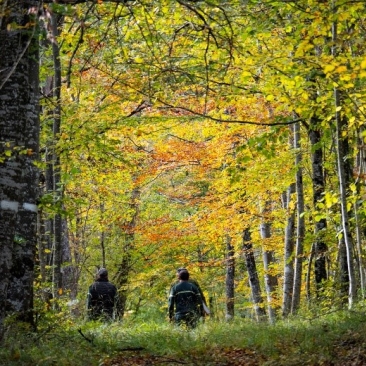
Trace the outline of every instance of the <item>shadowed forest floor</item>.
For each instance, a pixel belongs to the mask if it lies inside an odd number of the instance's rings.
[[[228,348],[226,349],[208,349],[206,354],[195,354],[194,352],[184,358],[167,357],[157,356],[134,352],[132,355],[121,354],[113,359],[106,360],[102,365],[109,366],[135,366],[146,366],[150,365],[159,366],[166,366],[181,365],[192,366],[196,365],[219,366],[229,365],[233,366],[240,365],[246,365],[250,366],[263,365],[267,359],[253,351],[242,349]]]
[[[301,347],[285,347],[272,359],[253,350],[237,348],[207,348],[207,352],[199,354],[192,352],[184,357],[170,357],[158,356],[147,354],[142,351],[138,352],[134,351],[132,352],[126,351],[113,358],[104,360],[102,366],[148,366],[152,365],[157,366],[173,366],[177,365],[196,366],[204,365],[211,366],[255,366],[259,365],[274,366],[320,365],[325,366],[361,366],[366,365],[366,346],[364,335],[349,332],[348,334],[344,334],[338,342],[324,350],[324,353],[316,354],[318,353],[308,354],[302,352]],[[324,356],[325,352],[327,355],[326,359]]]

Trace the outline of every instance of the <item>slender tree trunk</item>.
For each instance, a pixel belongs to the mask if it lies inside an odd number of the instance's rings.
[[[226,286],[226,320],[231,320],[234,316],[234,307],[235,303],[234,298],[234,291],[235,269],[235,253],[234,248],[231,242],[231,237],[227,234],[225,238],[226,244],[226,282],[225,280]]]
[[[357,255],[358,259],[357,261],[360,279],[361,294],[363,299],[365,298],[365,272],[364,274],[365,269],[364,267],[363,260],[364,254],[363,256],[362,241],[362,232],[361,225],[359,217],[359,211],[358,204],[357,201],[354,205],[355,226],[356,232],[356,243]]]
[[[311,276],[312,262],[313,264],[315,250],[314,249],[315,244],[313,243],[308,260],[308,264],[306,276],[306,295],[308,303],[310,303],[311,299]]]
[[[303,252],[303,242],[305,235],[305,220],[303,215],[305,210],[303,186],[302,165],[301,167],[302,159],[300,137],[300,124],[294,124],[294,147],[297,151],[296,155],[295,162],[297,168],[296,175],[297,210],[297,228],[296,243],[295,268],[293,288],[293,294],[291,312],[296,313],[300,305],[300,301],[302,278]]]
[[[61,72],[60,51],[57,41],[58,33],[58,24],[59,16],[51,13],[46,19],[50,19],[50,24],[46,25],[49,32],[48,41],[52,48],[53,62],[53,75],[48,78],[47,86],[45,87],[46,95],[52,99],[52,110],[49,114],[52,119],[52,141],[46,149],[46,160],[48,164],[46,175],[47,193],[52,192],[55,210],[55,214],[47,219],[49,238],[51,242],[52,263],[52,298],[57,299],[63,291],[62,267],[63,257],[63,242],[65,242],[63,235],[63,220],[61,216],[62,202],[61,169],[60,158],[57,149],[57,143],[59,138],[61,127]],[[54,307],[58,307],[58,301],[53,301]]]
[[[274,323],[276,319],[276,313],[275,309],[273,305],[273,295],[275,291],[278,284],[277,279],[271,272],[271,265],[275,262],[274,257],[274,252],[264,247],[263,250],[263,261],[265,273],[264,276],[264,280],[267,298],[267,304],[269,320],[272,323]],[[262,222],[260,226],[260,231],[262,239],[270,238],[271,235],[270,230],[270,224],[267,222]]]
[[[342,299],[342,303],[344,298],[347,303],[348,296],[349,282],[348,268],[347,255],[347,250],[344,238],[344,236],[341,236],[338,241],[338,264],[339,272],[337,278],[338,282],[340,285],[340,295]]]
[[[58,16],[51,13],[52,45],[54,68],[54,80],[53,97],[55,105],[53,113],[53,137],[54,141],[53,148],[53,192],[55,205],[58,209],[54,218],[54,235],[53,240],[54,244],[53,261],[53,282],[54,288],[53,295],[55,299],[59,297],[59,291],[63,288],[61,268],[62,264],[62,221],[60,204],[62,205],[61,169],[60,157],[59,156],[56,145],[58,141],[61,129],[61,68],[59,47],[57,41],[58,33]]]
[[[0,37],[0,150],[1,156],[5,157],[0,164],[0,283],[0,339],[3,332],[3,320],[8,313],[16,313],[19,319],[33,324],[33,288],[35,257],[37,241],[37,210],[39,173],[34,163],[38,158],[39,138],[39,92],[38,41],[35,17],[37,13],[38,0],[33,2],[35,8],[30,9],[29,4],[22,1],[8,2],[10,8],[2,9]]]
[[[341,117],[337,114],[340,112],[336,112],[337,138],[338,142],[337,145],[337,156],[338,174],[340,189],[341,210],[342,224],[343,237],[345,245],[345,252],[347,260],[348,274],[344,279],[349,281],[348,298],[348,303],[350,308],[352,307],[355,299],[356,293],[355,272],[353,258],[353,243],[350,232],[349,225],[349,215],[347,209],[347,188],[344,169],[344,158],[342,143],[338,140],[342,140],[343,123]],[[337,90],[335,90],[335,101],[337,106],[339,103],[339,94]]]
[[[265,310],[263,305],[263,301],[260,284],[259,277],[257,272],[255,259],[253,251],[253,247],[251,241],[251,234],[248,228],[243,231],[243,253],[248,273],[249,279],[252,295],[252,301],[253,299],[255,313],[257,320],[262,320],[266,314],[265,315]]]
[[[347,165],[347,158],[345,150],[345,145],[347,141],[343,135],[343,131],[347,131],[347,118],[341,114],[341,97],[339,89],[335,85],[334,90],[335,114],[336,130],[337,158],[339,186],[341,209],[342,226],[347,255],[347,259],[349,283],[348,300],[349,308],[352,308],[356,295],[356,291],[355,274],[353,258],[353,243],[349,226],[349,215],[347,207],[347,195],[348,197],[347,189],[349,185],[350,168]],[[337,57],[337,24],[335,20],[332,25],[332,53],[333,57]],[[336,7],[333,2],[334,12],[336,12]]]
[[[317,126],[319,122],[317,117],[312,117],[311,125],[309,135],[313,151],[312,158],[313,178],[312,176],[313,188],[313,202],[316,209],[318,203],[323,199],[324,188],[325,184],[324,182],[323,161],[323,151],[319,146],[321,142],[321,134]],[[328,277],[326,265],[326,255],[328,248],[322,237],[322,235],[327,226],[325,218],[315,222],[315,232],[316,238],[313,246],[314,254],[315,280],[318,292],[321,290],[323,281]]]
[[[293,291],[294,270],[293,265],[294,243],[295,221],[295,212],[288,207],[290,207],[291,197],[295,190],[295,184],[291,184],[286,193],[284,193],[284,207],[287,211],[287,222],[285,230],[284,270],[283,291],[282,314],[285,318],[289,315],[291,311],[291,306]]]
[[[363,221],[360,214],[361,202],[357,199],[355,199],[354,207],[354,211],[356,232],[356,245],[358,260],[358,264],[362,297],[364,299],[366,295],[365,293],[366,289],[365,271],[364,254],[362,243],[363,237],[364,239]],[[357,168],[356,174],[356,188],[357,186],[356,194],[359,195],[362,187],[362,177],[366,172],[366,159],[365,155],[366,145],[363,140],[363,138],[358,138],[358,143],[357,145],[359,148],[356,158],[356,162],[355,164]],[[358,135],[361,137],[366,128],[361,127]]]
[[[105,240],[106,234],[105,236],[105,232],[102,228],[102,230],[100,233],[100,246],[102,261],[102,267],[106,268],[106,255]],[[100,204],[100,221],[104,221],[104,217],[105,207],[102,196],[101,198],[100,196],[101,203]]]

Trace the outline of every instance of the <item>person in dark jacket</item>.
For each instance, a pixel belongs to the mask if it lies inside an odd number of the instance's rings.
[[[198,311],[200,316],[203,317],[210,314],[210,311],[209,311],[206,299],[200,286],[196,280],[190,277],[188,281],[194,284],[198,289],[200,293],[203,303],[203,305],[199,307]],[[178,268],[176,272],[177,278],[178,281],[174,283],[171,287],[171,289],[174,285],[179,283],[179,273],[182,271],[189,271],[185,268]]]
[[[87,298],[87,302],[88,318],[91,320],[100,320],[109,321],[115,318],[118,302],[118,295],[117,288],[108,279],[108,272],[105,268],[101,268],[98,272],[95,282],[89,287]]]
[[[168,311],[169,309],[169,317],[170,321],[174,321],[177,325],[185,325],[189,328],[195,328],[200,315],[200,307],[203,307],[203,302],[199,291],[196,285],[189,281],[189,274],[187,270],[181,270],[178,275],[179,282],[172,286],[169,296]]]

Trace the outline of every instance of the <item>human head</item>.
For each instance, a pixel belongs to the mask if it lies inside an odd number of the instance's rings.
[[[104,268],[100,268],[97,274],[97,278],[108,279],[108,271]]]
[[[187,269],[183,267],[181,267],[177,269],[176,274],[176,275],[179,280],[179,273],[182,271],[187,271]]]
[[[180,280],[185,281],[189,280],[189,272],[185,269],[181,270],[178,274],[179,281]]]

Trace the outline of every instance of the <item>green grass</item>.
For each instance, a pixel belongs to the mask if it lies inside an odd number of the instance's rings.
[[[103,365],[102,361],[108,357],[114,357],[130,348],[143,348],[145,353],[160,356],[173,357],[177,359],[184,359],[188,352],[201,356],[203,361],[211,358],[212,351],[231,347],[249,349],[266,357],[265,365],[315,365],[328,362],[335,358],[335,347],[351,340],[357,340],[357,344],[366,344],[366,317],[362,310],[358,312],[337,312],[312,319],[295,319],[278,322],[274,325],[259,323],[246,319],[239,318],[229,323],[209,320],[202,324],[195,330],[185,331],[169,324],[161,317],[156,317],[149,320],[143,319],[130,319],[109,324],[77,322],[66,319],[51,318],[35,332],[31,332],[23,326],[14,323],[9,325],[0,348],[0,365],[59,366],[84,366]]]

